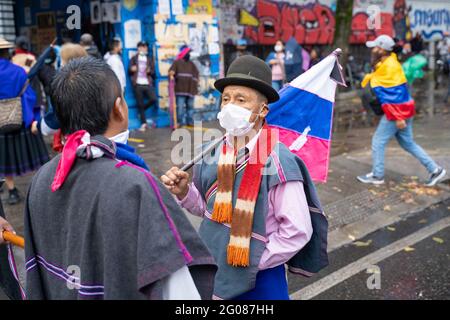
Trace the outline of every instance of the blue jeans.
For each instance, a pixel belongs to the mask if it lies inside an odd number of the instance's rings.
[[[273,80],[272,82],[272,86],[277,92],[281,90],[283,87],[283,81],[281,80],[276,80],[278,81]]]
[[[177,95],[176,97],[177,113],[177,119],[178,125],[193,125],[194,105],[194,97],[181,95]]]
[[[406,120],[407,126],[406,128],[401,130],[396,127],[396,122],[387,120],[384,114],[372,138],[372,150],[373,168],[372,172],[375,177],[382,178],[384,177],[384,165],[385,147],[394,136],[402,148],[411,154],[420,161],[420,162],[431,174],[439,167],[420,146],[416,144],[413,138],[412,118]]]

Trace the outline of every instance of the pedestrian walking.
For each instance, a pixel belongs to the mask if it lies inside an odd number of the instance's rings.
[[[177,118],[178,126],[188,125],[193,126],[194,124],[194,101],[195,97],[198,93],[199,77],[199,72],[195,64],[190,59],[190,53],[191,49],[187,46],[182,46],[178,55],[169,70],[169,76],[171,80],[175,80],[175,89],[177,112]]]
[[[157,98],[153,82],[153,78],[155,75],[154,63],[153,59],[149,56],[148,43],[144,41],[140,41],[137,46],[139,52],[131,58],[129,65],[128,71],[131,77],[131,80],[133,87],[139,113],[141,124],[140,131],[144,132],[148,127],[146,114],[145,113],[147,109],[157,103]]]
[[[126,84],[126,74],[124,66],[122,59],[122,40],[115,38],[111,43],[109,52],[105,54],[104,59],[107,63],[112,69],[118,78],[121,84],[123,92],[125,92]]]
[[[40,119],[40,108],[36,106],[36,96],[31,87],[27,85],[27,75],[24,69],[9,62],[9,49],[14,46],[5,40],[0,38],[0,119],[7,120],[11,116],[4,113],[8,110],[4,107],[12,101],[8,100],[20,97],[22,113],[22,126],[17,130],[13,129],[0,132],[0,177],[5,177],[6,182],[6,186],[9,192],[7,203],[11,205],[19,203],[21,199],[21,195],[14,182],[14,177],[23,175],[29,172],[34,171],[49,160],[48,152],[42,136],[38,129],[38,123]]]
[[[374,93],[382,110],[383,114],[374,135],[372,139],[372,155],[373,167],[371,173],[356,177],[360,182],[372,184],[384,184],[384,166],[385,148],[389,141],[395,137],[399,143],[401,147],[418,159],[426,168],[430,175],[426,185],[433,186],[445,177],[446,170],[438,165],[414,140],[413,135],[413,118],[415,114],[415,103],[410,94],[406,77],[400,63],[397,58],[396,54],[392,52],[395,44],[394,40],[390,37],[386,35],[381,35],[373,41],[369,41],[365,44],[372,49],[372,65],[374,65],[374,70],[371,74],[366,75],[362,82],[362,87],[370,86]]]
[[[85,49],[89,56],[99,59],[101,59],[101,55],[97,46],[94,41],[94,39],[92,35],[88,33],[86,33],[81,36],[80,41],[80,45]]]

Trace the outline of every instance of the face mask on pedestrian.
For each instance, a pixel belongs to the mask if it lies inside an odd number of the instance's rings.
[[[247,134],[254,127],[256,120],[255,118],[255,122],[250,122],[251,115],[254,113],[251,111],[239,106],[232,103],[227,103],[222,109],[219,113],[217,117],[221,126],[221,127],[225,129],[227,133],[233,136],[242,136]]]
[[[280,45],[276,45],[274,48],[276,52],[281,52],[283,49],[284,48]]]

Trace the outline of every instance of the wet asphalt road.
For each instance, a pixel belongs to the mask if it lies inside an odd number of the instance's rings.
[[[310,299],[327,300],[367,300],[373,299],[380,300],[387,299],[394,300],[439,299],[450,300],[450,199],[437,205],[429,208],[395,224],[379,230],[353,243],[331,252],[330,257],[330,265],[318,274],[308,279],[290,275],[289,280],[291,294],[297,291],[301,298],[303,290]],[[387,256],[375,264],[368,263],[364,265],[364,261],[370,254],[375,255]],[[353,272],[350,264],[357,265],[359,260],[362,264],[359,272]],[[392,246],[398,243],[402,244],[397,253],[392,253]],[[416,236],[424,238],[419,241],[402,242]],[[441,229],[437,232],[431,231],[427,232],[430,228]],[[317,286],[318,281],[323,280],[323,285]],[[373,288],[367,286],[369,277],[372,277],[369,282]],[[312,292],[307,289],[313,288]]]
[[[330,266],[311,278],[289,275],[289,285],[291,294],[296,292],[302,295],[306,288],[313,286],[323,279],[331,277],[334,284],[326,290],[318,286],[311,294],[311,299],[324,300],[381,300],[385,299],[396,300],[439,299],[450,300],[450,199],[426,209],[388,227],[378,230],[355,242],[338,249],[330,253]],[[349,266],[377,252],[388,256],[370,267],[355,273],[346,279],[339,276],[339,271],[350,269]],[[399,252],[390,255],[389,247],[414,235],[421,235],[424,239],[413,244],[403,246]],[[376,287],[369,289],[367,285],[368,278],[376,275],[380,277],[370,282]],[[437,226],[442,229],[437,232],[423,233],[428,228]],[[0,300],[7,299],[0,289]],[[380,286],[375,286],[377,280]],[[333,273],[338,275],[332,278]]]

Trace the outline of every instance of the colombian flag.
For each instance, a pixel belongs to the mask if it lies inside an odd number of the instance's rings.
[[[326,182],[327,178],[331,143],[332,123],[336,89],[338,84],[345,85],[342,69],[338,62],[338,56],[342,50],[338,49],[287,85],[279,92],[280,100],[270,105],[270,110],[266,118],[269,126],[278,131],[280,141],[286,145],[290,150],[304,161],[313,180],[317,182]]]
[[[404,120],[413,117],[415,114],[415,104],[409,92],[407,80],[401,65],[397,58],[396,54],[392,53],[388,58],[378,64],[375,71],[373,73],[366,75],[362,82],[362,87],[366,87],[369,82],[374,92],[381,104],[384,112],[388,120],[394,121],[397,120]]]

